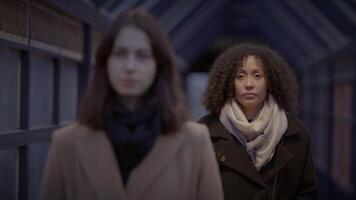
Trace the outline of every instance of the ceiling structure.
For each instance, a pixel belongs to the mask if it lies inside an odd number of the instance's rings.
[[[104,31],[108,31],[111,21],[121,12],[132,7],[143,7],[151,11],[157,18],[164,29],[170,36],[175,52],[188,63],[192,63],[214,46],[243,41],[259,41],[268,45],[277,50],[291,62],[298,69],[310,66],[347,48],[355,45],[356,33],[356,0],[307,0],[303,1],[295,0],[169,0],[80,0],[76,1],[58,0],[47,0],[52,4],[80,18],[92,26]]]

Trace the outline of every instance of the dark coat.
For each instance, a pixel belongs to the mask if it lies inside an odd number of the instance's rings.
[[[317,191],[315,171],[313,164],[309,142],[309,137],[306,129],[299,120],[288,116],[288,129],[277,146],[272,160],[258,172],[249,158],[246,150],[243,145],[228,132],[220,121],[218,115],[208,115],[199,120],[208,126],[218,162],[221,174],[225,198],[227,200],[273,200],[277,199],[282,200],[292,200],[296,199],[301,200],[317,199]]]

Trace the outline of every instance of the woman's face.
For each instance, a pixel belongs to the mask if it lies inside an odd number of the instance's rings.
[[[138,100],[145,94],[153,83],[155,78],[157,67],[151,46],[149,38],[145,32],[134,26],[126,26],[121,29],[118,34],[113,45],[113,49],[108,61],[108,70],[107,70],[110,83],[119,98],[134,99]]]
[[[248,113],[255,115],[259,111],[263,104],[267,94],[267,81],[262,64],[256,57],[251,55],[246,57],[243,61],[242,67],[237,70],[235,79],[234,83],[235,91],[235,95],[236,101],[240,104],[242,110],[245,114]]]

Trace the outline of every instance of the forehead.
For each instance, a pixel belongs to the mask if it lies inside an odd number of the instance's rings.
[[[238,70],[264,70],[264,67],[261,59],[254,55],[248,55],[244,57],[241,64],[238,66]]]
[[[140,29],[134,26],[124,26],[118,33],[115,40],[114,47],[119,47],[133,49],[151,49],[150,40],[146,33]]]

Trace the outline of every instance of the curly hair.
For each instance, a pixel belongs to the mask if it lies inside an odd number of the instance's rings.
[[[275,99],[280,108],[290,115],[295,116],[298,114],[298,97],[299,93],[298,84],[295,73],[285,60],[274,51],[268,47],[261,45],[246,43],[242,43],[229,48],[220,55],[214,62],[209,74],[207,87],[203,95],[202,103],[209,112],[213,114],[219,114],[224,105],[229,99],[234,98],[234,82],[237,69],[243,66],[243,63],[247,56],[253,56],[261,62],[267,79],[268,89],[268,93],[272,95]]]

